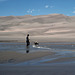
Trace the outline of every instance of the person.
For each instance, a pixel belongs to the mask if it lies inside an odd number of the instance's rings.
[[[29,51],[28,49],[30,44],[29,38],[29,34],[27,34],[26,41],[26,49],[27,47],[26,53],[30,52]]]
[[[26,46],[29,46],[30,44],[29,38],[29,34],[27,34],[26,41]]]

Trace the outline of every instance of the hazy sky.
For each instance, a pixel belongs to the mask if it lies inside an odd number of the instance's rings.
[[[32,16],[37,15],[44,15],[51,14],[55,13],[62,14],[66,15],[71,16],[75,15],[75,0],[0,0],[0,16],[8,16],[12,15],[16,16],[29,15],[34,15]]]

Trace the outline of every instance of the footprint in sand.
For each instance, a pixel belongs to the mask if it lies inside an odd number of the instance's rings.
[[[11,63],[15,62],[15,60],[13,59],[9,59],[8,62]]]

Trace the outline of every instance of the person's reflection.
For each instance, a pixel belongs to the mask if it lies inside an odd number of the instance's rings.
[[[29,47],[26,47],[27,51],[26,49],[26,53],[29,53]]]
[[[29,34],[27,34],[26,41],[26,50],[27,48],[26,53],[29,53],[29,47],[30,43],[29,38]]]

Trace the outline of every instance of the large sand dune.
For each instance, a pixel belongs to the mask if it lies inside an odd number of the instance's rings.
[[[49,15],[45,15],[33,16],[29,15],[21,16],[1,16],[0,19],[0,40],[24,40],[27,33],[29,33],[31,37],[32,41],[34,41],[34,39],[40,41],[41,38],[44,42],[46,40],[43,40],[47,38],[48,42],[49,40],[52,41],[74,41],[75,35],[75,16],[66,16],[62,14],[51,14]]]

